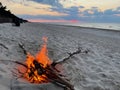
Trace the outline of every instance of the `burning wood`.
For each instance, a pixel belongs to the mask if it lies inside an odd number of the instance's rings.
[[[53,60],[50,60],[47,54],[47,38],[45,37],[43,38],[44,42],[44,43],[41,49],[37,54],[36,56],[32,56],[29,52],[27,52],[23,44],[21,43],[19,43],[20,48],[23,49],[24,54],[28,57],[27,58],[25,64],[18,62],[14,62],[21,65],[26,68],[26,70],[23,76],[23,73],[21,72],[21,68],[18,68],[18,70],[22,77],[26,79],[32,83],[46,83],[51,82],[53,83],[61,86],[68,89],[69,90],[74,90],[73,84],[72,86],[67,80],[62,78],[59,73],[57,69],[56,69],[54,64],[52,63],[55,63],[51,61]]]
[[[57,62],[52,62],[52,60],[50,60],[47,54],[47,38],[45,37],[44,38],[43,37],[44,43],[41,49],[37,54],[36,56],[31,55],[30,53],[25,50],[27,49],[25,49],[23,44],[19,43],[20,48],[23,49],[24,54],[27,56],[25,63],[23,63],[16,61],[10,61],[15,63],[19,65],[20,65],[26,69],[24,73],[22,70],[24,70],[20,67],[19,69],[19,67],[16,69],[18,72],[18,74],[16,73],[14,71],[14,73],[16,76],[19,74],[20,77],[24,78],[32,83],[46,83],[51,82],[55,84],[60,85],[62,87],[66,88],[68,90],[74,90],[74,86],[70,84],[67,80],[68,79],[63,79],[59,73],[59,71],[54,67],[58,64],[64,62],[76,54],[83,53],[88,53],[88,51],[82,51],[80,48],[76,51],[72,53],[68,53],[69,55],[69,56],[65,58],[61,61]]]

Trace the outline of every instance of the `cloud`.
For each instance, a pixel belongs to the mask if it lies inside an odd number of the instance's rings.
[[[62,5],[59,3],[59,0],[32,0],[32,1],[44,4],[47,4],[53,6],[57,6],[58,7]]]
[[[80,9],[85,8],[84,6],[79,6]]]
[[[77,20],[87,22],[116,22],[120,23],[120,9],[119,7],[114,10],[112,9],[108,9],[103,12],[97,7],[93,7],[89,9],[87,9],[83,11],[79,11],[80,8],[79,7],[75,7],[65,8],[62,7],[58,8],[52,8],[53,11],[63,12],[67,14],[68,15],[62,16],[42,15],[33,16],[29,16],[29,20],[30,18],[35,19],[42,19],[57,20]],[[82,17],[81,15],[82,13]],[[28,15],[27,16],[28,18]]]
[[[82,16],[87,16],[85,17],[87,21],[94,22],[119,22],[120,24],[120,18],[119,14],[120,16],[119,8],[115,9],[117,10],[109,9],[108,9],[103,12],[100,10],[98,9],[100,8],[92,8],[88,10],[85,10],[83,13],[85,14]],[[94,13],[92,14],[88,13],[88,11],[92,11]]]
[[[89,22],[120,22],[120,7],[119,7],[112,9],[101,10],[101,8],[95,6],[87,9],[86,8],[85,6],[72,6],[68,8],[64,7],[62,3],[60,3],[60,0],[23,0],[26,2],[22,5],[24,6],[19,6],[19,7],[17,6],[13,7],[15,5],[11,6],[14,8],[17,7],[16,12],[17,10],[18,12],[18,8],[20,9],[19,12],[21,12],[22,13],[17,13],[17,15],[21,16],[19,17],[23,17],[29,19],[41,19],[58,20],[77,20]],[[27,8],[25,11],[24,8]]]
[[[93,16],[91,17],[95,16],[99,16],[103,15],[103,12],[97,7],[92,7],[92,8],[84,10],[85,11],[81,12],[83,15],[84,16]]]
[[[60,20],[64,19],[60,16],[56,16],[48,15],[29,15],[25,14],[27,15],[17,15],[22,18],[30,20],[28,19],[42,19],[55,20]]]
[[[120,7],[118,7],[117,10],[118,11],[120,12]]]
[[[31,0],[25,0],[23,1],[25,2],[21,2],[24,0],[11,0],[8,2],[6,0],[6,3],[4,0],[0,0],[3,4],[3,6],[5,2],[5,4],[7,7],[7,8],[11,10],[12,12],[13,13],[17,15],[27,15],[25,14],[30,15],[34,15],[32,16],[39,15],[44,15],[59,16],[63,16],[68,14],[61,12],[56,11],[58,10],[52,10],[53,7],[51,5],[39,3],[36,2]]]

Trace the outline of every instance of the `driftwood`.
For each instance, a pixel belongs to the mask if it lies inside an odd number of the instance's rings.
[[[27,51],[24,46],[23,43],[18,43],[19,47],[22,49],[24,54],[27,55]]]

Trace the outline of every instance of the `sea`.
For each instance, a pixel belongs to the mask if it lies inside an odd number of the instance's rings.
[[[84,22],[80,23],[82,22],[72,23],[67,23],[69,22],[65,23],[67,22],[63,23],[65,22],[61,23],[51,23],[53,24],[64,25],[77,26],[84,27],[97,28],[103,29],[116,30],[120,31],[120,23],[82,23]]]

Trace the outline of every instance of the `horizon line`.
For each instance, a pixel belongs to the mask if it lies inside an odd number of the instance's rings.
[[[76,23],[81,21],[78,20],[59,20],[55,19],[57,20],[47,19],[28,19],[28,21],[33,22],[67,22]]]

